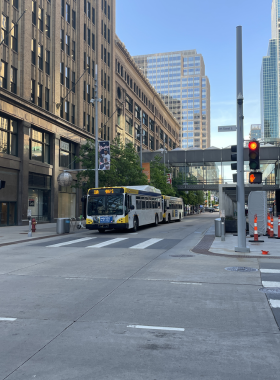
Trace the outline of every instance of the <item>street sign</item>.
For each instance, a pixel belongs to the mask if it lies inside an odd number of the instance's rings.
[[[237,130],[237,126],[235,125],[231,125],[227,126],[218,126],[218,132],[226,132],[235,131]]]

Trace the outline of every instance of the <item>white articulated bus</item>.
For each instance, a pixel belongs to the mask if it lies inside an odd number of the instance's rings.
[[[182,198],[180,198],[168,196],[163,195],[162,198],[163,219],[164,222],[170,222],[173,220],[181,221],[184,215],[184,204]]]
[[[148,185],[142,186],[128,186],[96,188],[88,190],[87,199],[87,206],[86,229],[97,230],[101,233],[109,229],[132,229],[137,232],[138,227],[145,225],[152,224],[156,225],[163,220],[162,199],[160,190]]]

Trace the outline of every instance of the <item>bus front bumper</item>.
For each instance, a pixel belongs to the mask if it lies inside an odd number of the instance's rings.
[[[129,228],[129,224],[127,223],[110,223],[108,224],[86,224],[86,228],[90,230],[107,229],[127,229]]]

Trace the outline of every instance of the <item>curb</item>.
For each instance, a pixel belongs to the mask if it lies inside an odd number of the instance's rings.
[[[204,235],[204,236],[201,240],[191,251],[195,253],[213,256],[217,256],[233,258],[244,258],[263,259],[280,259],[280,257],[270,256],[258,256],[240,255],[220,254],[209,251],[210,248],[215,238],[215,235],[213,235],[207,234],[209,235]]]
[[[39,240],[43,239],[56,237],[60,236],[69,235],[68,233],[63,233],[65,234],[59,234],[40,237],[29,239],[24,240],[16,241],[5,243],[0,244],[0,247],[16,244],[18,244],[27,242],[31,242],[35,240]]]

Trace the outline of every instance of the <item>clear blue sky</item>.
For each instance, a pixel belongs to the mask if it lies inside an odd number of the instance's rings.
[[[272,0],[215,0],[211,1],[207,0],[192,1],[184,0],[116,0],[116,31],[119,38],[123,41],[131,55],[138,55],[174,51],[194,49],[204,57],[206,72],[210,82],[211,90],[211,146],[226,147],[236,141],[236,132],[217,133],[218,125],[229,125],[236,124],[236,26],[243,26],[243,76],[244,102],[244,137],[248,136],[251,124],[260,124],[260,72],[262,59],[267,53],[268,43],[271,36],[271,8]]]

